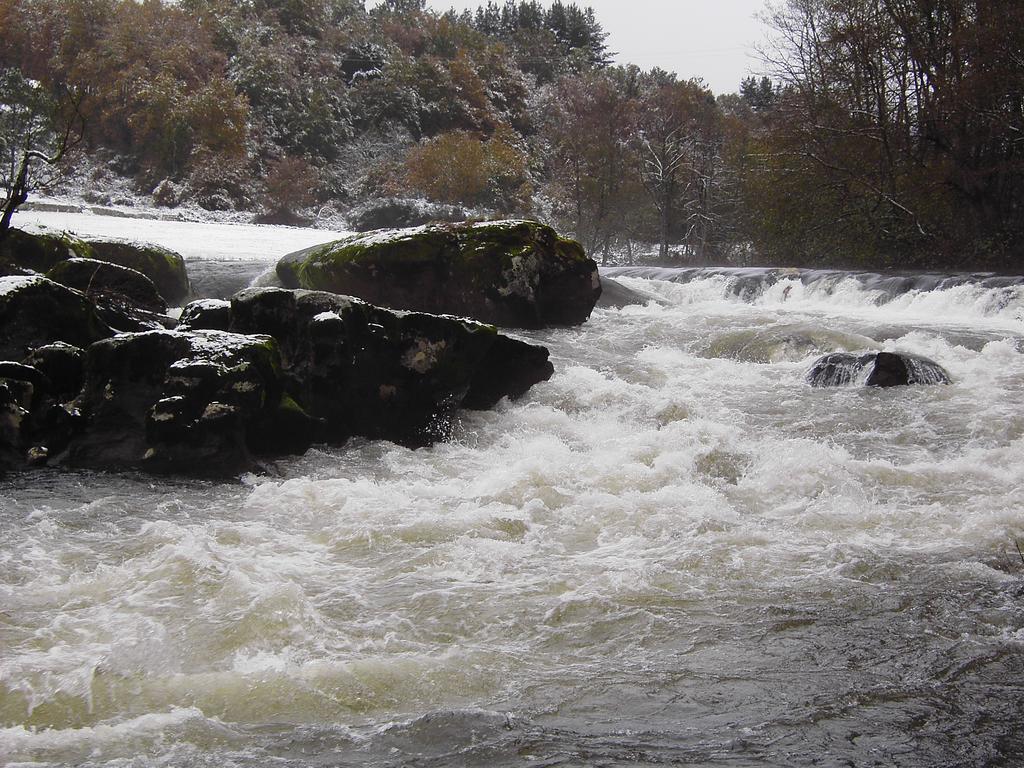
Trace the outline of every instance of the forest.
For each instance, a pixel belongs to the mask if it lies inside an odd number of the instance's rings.
[[[549,223],[577,238],[600,262],[677,264],[760,264],[886,269],[977,269],[1020,272],[1024,237],[1024,4],[1014,0],[787,0],[768,9],[772,37],[764,50],[763,73],[737,84],[737,93],[714,94],[699,80],[684,80],[669,72],[613,64],[605,30],[592,9],[572,3],[513,0],[486,3],[473,12],[435,12],[418,0],[389,0],[371,7],[354,0],[0,0],[0,177],[10,202],[22,170],[24,186],[40,191],[84,164],[99,196],[112,174],[130,180],[134,192],[168,208],[191,202],[210,210],[254,211],[267,222],[307,222],[324,209],[354,215],[390,201],[416,201],[471,217],[523,216]]]

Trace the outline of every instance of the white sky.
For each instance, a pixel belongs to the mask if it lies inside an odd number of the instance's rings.
[[[609,35],[607,43],[611,51],[618,52],[617,63],[633,63],[646,70],[656,66],[676,73],[682,78],[701,77],[716,94],[737,91],[742,78],[750,74],[758,74],[761,66],[753,48],[765,38],[765,26],[754,16],[764,10],[765,0],[574,0],[578,5],[593,7],[598,20]],[[428,6],[442,12],[454,6],[457,10],[478,8],[485,0],[428,0]]]

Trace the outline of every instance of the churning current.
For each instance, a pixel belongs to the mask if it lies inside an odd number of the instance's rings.
[[[313,451],[232,485],[60,471],[9,478],[0,483],[0,764],[101,766],[905,766],[1018,766],[1024,763],[1024,555],[1024,370],[1024,288],[1015,280],[903,278],[903,282],[837,273],[621,270],[614,277],[643,303],[597,310],[586,326],[531,335],[551,348],[558,372],[521,401],[461,417],[449,442],[416,452],[378,441]],[[812,389],[803,376],[816,355],[843,350],[900,350],[930,357],[951,373],[948,386]]]

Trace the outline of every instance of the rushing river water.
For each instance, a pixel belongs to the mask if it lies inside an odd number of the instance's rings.
[[[718,766],[1019,766],[1024,764],[1024,563],[1014,541],[1024,538],[1024,288],[1015,280],[894,279],[829,273],[621,270],[616,278],[648,303],[597,311],[586,326],[531,335],[551,348],[557,374],[519,402],[464,416],[451,442],[417,452],[374,441],[315,451],[233,485],[55,471],[0,482],[0,763],[117,766],[599,766],[676,764]],[[941,362],[955,383],[935,387],[811,389],[803,380],[809,362],[824,351],[902,349]]]

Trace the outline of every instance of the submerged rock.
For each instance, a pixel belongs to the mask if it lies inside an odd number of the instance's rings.
[[[581,324],[588,319],[600,295],[601,284],[596,265],[576,242],[559,237],[552,228],[529,221],[506,221],[376,231],[299,251],[284,257],[276,267],[283,286],[352,295],[383,307],[466,316],[501,326],[535,328]]]
[[[927,358],[907,353],[878,352],[861,354],[835,353],[823,356],[814,362],[806,375],[807,382],[813,387],[834,387],[858,384],[876,387],[888,387],[915,384],[950,384],[951,379],[948,373],[937,363]]]
[[[734,359],[742,362],[765,363],[775,363],[783,361],[800,362],[813,355],[820,355],[835,351],[846,351],[863,349],[875,341],[867,336],[834,330],[810,323],[795,323],[728,332],[715,337],[703,353],[704,357]]]

